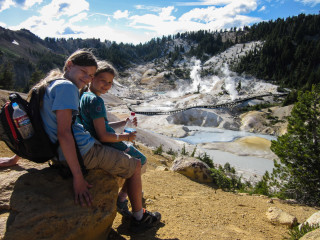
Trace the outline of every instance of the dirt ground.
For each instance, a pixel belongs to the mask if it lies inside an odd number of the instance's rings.
[[[128,224],[127,220],[122,219],[121,215],[117,215],[108,239],[112,240],[135,239],[144,240],[161,239],[190,240],[197,239],[201,240],[212,239],[222,240],[225,239],[236,240],[283,239],[287,234],[288,228],[284,226],[274,225],[269,222],[266,217],[266,213],[269,207],[275,206],[297,217],[298,222],[302,222],[318,210],[307,206],[285,204],[276,199],[273,203],[268,203],[269,199],[263,196],[251,196],[222,191],[221,189],[216,189],[214,185],[197,183],[180,174],[169,171],[164,171],[156,170],[157,166],[170,166],[172,161],[169,157],[164,157],[157,155],[153,155],[152,150],[139,144],[140,150],[148,157],[148,165],[147,172],[143,175],[144,207],[151,211],[159,211],[162,215],[162,219],[159,226],[150,229],[144,233],[140,234],[131,234],[128,230]],[[6,157],[11,156],[12,152],[7,148],[3,142],[0,142],[0,157]],[[20,164],[25,164],[25,160],[21,160]]]
[[[157,166],[163,166],[164,159],[169,167],[171,160],[157,155],[153,155],[151,150],[140,146],[141,150],[147,156],[149,165],[147,171],[143,176],[144,204],[147,209],[153,211],[159,211],[162,215],[162,219],[161,224],[157,227],[153,228],[142,234],[131,235],[127,228],[128,223],[118,214],[114,222],[112,231],[109,236],[110,240],[119,239],[139,239],[143,240],[158,239],[175,239],[179,240],[188,239],[202,239],[233,240],[284,239],[288,232],[287,226],[273,225],[267,220],[266,213],[269,207],[277,207],[297,217],[298,222],[302,222],[318,210],[307,206],[295,205],[287,204],[278,200],[274,200],[273,203],[268,203],[270,199],[264,196],[251,196],[222,191],[221,189],[216,189],[213,185],[197,183],[180,174],[169,171],[163,171],[155,170]]]

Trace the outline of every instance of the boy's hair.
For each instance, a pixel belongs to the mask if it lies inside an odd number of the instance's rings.
[[[98,67],[97,60],[93,53],[90,51],[86,49],[79,49],[69,56],[65,63],[63,70],[64,71],[66,71],[67,64],[70,60],[73,64],[80,66],[93,66]],[[29,91],[29,95],[28,98],[30,98],[32,91],[33,88],[38,88],[41,94],[42,93],[43,93],[45,89],[49,84],[52,80],[63,77],[63,73],[58,69],[54,69],[49,72],[47,76],[38,83]]]
[[[96,72],[95,75],[96,76],[100,74],[100,73],[107,72],[113,74],[114,78],[117,78],[118,74],[117,70],[114,68],[112,64],[106,61],[99,61],[98,63],[98,67]]]

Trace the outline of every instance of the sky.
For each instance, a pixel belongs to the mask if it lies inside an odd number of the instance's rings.
[[[275,20],[279,18],[285,18],[299,15],[300,13],[309,14],[320,14],[320,0],[189,0],[102,0],[0,0],[0,26],[12,30],[27,29],[41,38],[49,37],[62,38],[98,38],[102,41],[106,40],[134,44],[144,43],[154,38],[190,31],[206,30],[217,31],[233,28],[240,28],[264,21]]]

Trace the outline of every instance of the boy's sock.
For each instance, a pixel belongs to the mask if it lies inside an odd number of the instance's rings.
[[[118,195],[118,201],[123,202],[126,200],[128,195],[127,194],[127,193],[120,191]]]
[[[133,217],[138,221],[140,221],[142,219],[144,211],[143,212],[143,207],[141,210],[137,212],[133,212]]]

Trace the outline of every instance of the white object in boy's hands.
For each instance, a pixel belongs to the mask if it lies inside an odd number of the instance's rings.
[[[133,120],[134,122],[135,115],[134,111],[133,113],[132,111],[128,121],[127,120],[126,124],[124,128],[124,132],[126,133],[130,133],[129,134],[133,132],[136,132],[136,130]],[[129,146],[133,144],[129,141],[128,141],[125,143]]]
[[[124,128],[124,132],[128,133],[135,132],[136,132],[136,129],[134,124],[135,112],[131,112],[131,114],[128,121],[127,121],[125,126]]]
[[[13,103],[12,104],[13,110],[13,114],[12,116],[15,124],[20,134],[23,139],[28,139],[33,136],[34,132],[30,119],[24,110],[20,108],[20,106],[15,102]]]

